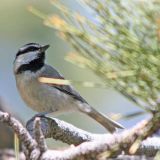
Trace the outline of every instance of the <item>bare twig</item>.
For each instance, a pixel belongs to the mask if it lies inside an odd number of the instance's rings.
[[[41,117],[41,126],[43,133],[46,138],[53,138],[64,142],[70,144],[78,145],[84,142],[91,141],[95,143],[95,147],[98,147],[97,146],[101,148],[99,145],[99,142],[103,147],[103,149],[108,151],[114,149],[115,148],[119,150],[117,154],[123,150],[124,151],[128,154],[132,154],[129,150],[133,143],[140,137],[141,137],[140,143],[138,148],[137,149],[134,154],[140,155],[144,154],[148,156],[152,156],[156,154],[157,150],[160,149],[160,144],[155,146],[156,145],[151,142],[155,142],[155,136],[154,138],[150,138],[145,141],[141,142],[142,140],[151,135],[159,128],[159,125],[152,125],[152,123],[153,119],[149,121],[144,121],[140,123],[132,129],[127,130],[122,132],[123,133],[117,133],[112,135],[110,134],[95,134],[88,132],[87,132],[76,127],[63,121],[61,121],[55,118],[45,117]],[[31,119],[27,124],[27,128],[30,132],[32,135],[34,119]],[[91,148],[88,142],[89,149],[90,148],[91,150]],[[113,155],[115,155],[115,151],[114,150]],[[96,148],[93,148],[93,150],[96,150]],[[117,147],[114,146],[116,145]],[[108,147],[109,149],[106,148]]]
[[[34,121],[33,119],[28,122],[28,126],[33,126],[34,134],[36,141],[32,138],[28,132],[21,124],[21,123],[7,113],[1,112],[0,110],[0,121],[10,126],[16,133],[22,142],[26,150],[28,150],[28,155],[29,159],[34,160],[42,159],[43,160],[49,159],[54,160],[65,159],[63,160],[72,159],[102,159],[108,157],[113,157],[121,155],[123,156],[122,153],[123,151],[126,154],[141,155],[154,156],[160,147],[156,148],[152,147],[152,154],[149,149],[149,155],[145,147],[146,145],[143,141],[141,144],[141,141],[156,132],[160,128],[160,124],[156,122],[158,121],[159,115],[155,115],[151,120],[141,122],[131,129],[123,131],[122,133],[108,134],[93,134],[79,129],[65,122],[56,119],[52,119],[47,117],[41,117],[41,124],[39,118]],[[75,139],[75,144],[79,144],[81,140],[83,143],[77,146],[72,146],[67,149],[62,151],[52,150],[47,150],[42,133],[45,135],[54,137],[52,133],[57,134],[54,138],[67,142],[68,139],[70,145]],[[49,127],[44,130],[46,123]],[[66,136],[67,140],[64,140]],[[144,150],[146,152],[141,152]],[[45,123],[42,122],[45,120]],[[58,133],[60,136],[58,137]],[[42,131],[41,130],[42,127]]]
[[[35,140],[34,142],[32,138],[30,135],[27,131],[19,121],[12,117],[7,113],[3,112],[0,111],[0,122],[6,123],[8,125],[12,128],[22,142],[23,142],[24,146],[30,150],[34,150],[32,149],[36,148],[37,144]]]
[[[103,140],[103,135],[93,134],[75,127],[76,126],[74,126],[63,121],[55,118],[45,117],[41,117],[41,128],[46,139],[47,138],[53,138],[57,140],[60,140],[68,144],[72,144],[77,145],[83,143],[81,142],[91,141],[99,138],[100,139],[102,138]],[[28,121],[26,126],[28,131],[29,131],[31,135],[33,135],[34,127],[33,128],[34,120],[34,116],[32,119]],[[105,136],[107,135],[105,134],[104,134]],[[109,134],[108,135],[109,137]]]
[[[34,122],[34,131],[35,133],[34,134],[36,142],[37,140],[38,146],[40,149],[41,153],[45,152],[47,149],[47,145],[46,145],[44,136],[41,129],[41,123],[40,118],[37,117]]]

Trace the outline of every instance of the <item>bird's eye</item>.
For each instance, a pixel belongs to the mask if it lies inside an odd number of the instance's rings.
[[[33,46],[28,48],[27,47],[26,52],[35,51],[39,50],[39,48],[35,47],[33,47]]]
[[[29,46],[31,47],[21,48],[16,55],[16,57],[17,57],[22,54],[23,54],[34,51],[40,51],[40,48],[38,48],[34,46]]]

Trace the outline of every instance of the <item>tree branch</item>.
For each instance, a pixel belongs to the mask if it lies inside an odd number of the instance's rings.
[[[95,147],[99,147],[105,149],[104,147],[100,147],[99,143],[103,146],[104,144],[107,148],[107,146],[111,149],[114,143],[115,145],[120,144],[119,148],[120,152],[124,149],[127,154],[132,154],[127,150],[140,135],[144,137],[144,138],[152,134],[150,131],[146,136],[145,132],[150,129],[154,132],[160,127],[156,125],[156,129],[151,127],[155,125],[150,124],[152,120],[144,121],[140,123],[132,129],[127,130],[122,132],[123,133],[109,134],[95,134],[88,132],[85,131],[63,121],[59,120],[55,118],[45,117],[41,117],[41,128],[45,137],[48,138],[53,138],[57,140],[59,140],[68,144],[72,144],[77,145],[83,143],[83,142],[92,141],[95,145]],[[151,137],[153,138],[148,138],[148,139],[139,144],[139,146],[134,154],[141,155],[154,156],[156,153],[160,148],[160,143],[155,145],[154,141],[160,140],[160,139],[156,137]],[[32,136],[33,134],[33,128],[34,118],[32,118],[27,124],[27,128],[31,134]],[[89,143],[87,143],[90,149],[91,149]],[[97,148],[93,148],[94,151]],[[91,144],[91,146],[94,146],[92,143]],[[127,142],[126,144],[126,140],[127,138]]]
[[[68,123],[58,119],[49,117],[43,117],[45,116],[39,118],[41,118],[41,128],[46,139],[47,138],[52,138],[56,140],[59,140],[63,142],[68,144],[72,144],[77,145],[87,141],[91,141],[97,139],[103,139],[103,136],[111,136],[110,134],[106,135],[107,134],[95,134],[85,131],[81,129],[77,128],[74,126]],[[28,130],[33,137],[34,134],[34,126],[33,128],[35,117],[34,117],[28,121],[26,125],[27,130]]]
[[[27,124],[27,128],[29,128],[32,136],[36,139],[33,139],[25,128],[16,119],[12,117],[8,114],[0,111],[0,121],[10,126],[17,134],[28,153],[27,157],[32,160],[40,159],[44,160],[49,159],[51,160],[66,159],[100,159],[112,157],[113,160],[117,158],[113,158],[120,155],[123,157],[122,153],[129,155],[140,155],[151,156],[155,156],[156,152],[160,149],[160,145],[153,145],[153,138],[142,142],[141,141],[156,132],[160,128],[160,124],[156,122],[154,118],[159,118],[159,115],[155,115],[153,119],[143,121],[131,129],[124,131],[120,133],[110,134],[94,134],[84,131],[73,126],[63,121],[58,120],[54,118],[44,117],[34,119],[33,117]],[[79,146],[72,146],[69,148],[62,151],[52,150],[47,150],[46,143],[45,145],[43,134],[46,138],[50,137],[58,139],[62,141],[78,145]],[[147,146],[147,142],[148,140],[151,146]]]

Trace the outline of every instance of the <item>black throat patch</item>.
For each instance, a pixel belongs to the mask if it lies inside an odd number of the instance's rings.
[[[35,59],[26,64],[21,65],[18,69],[17,68],[16,74],[19,74],[25,71],[27,71],[36,72],[44,66],[44,63],[45,55],[43,52],[40,57],[37,57],[37,59]]]

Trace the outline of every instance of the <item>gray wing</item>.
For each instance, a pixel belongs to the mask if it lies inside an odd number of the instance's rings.
[[[50,85],[58,90],[60,90],[62,92],[71,96],[75,99],[84,103],[87,103],[88,104],[86,100],[82,97],[80,95],[71,85],[63,85],[49,84]],[[45,69],[43,71],[41,75],[43,77],[53,78],[64,79],[64,78],[57,70],[52,67],[48,65],[45,65]]]

